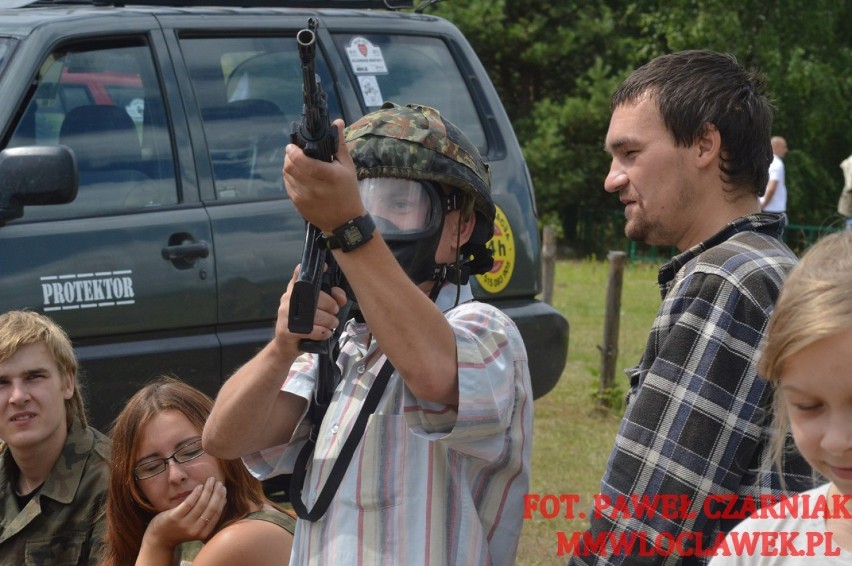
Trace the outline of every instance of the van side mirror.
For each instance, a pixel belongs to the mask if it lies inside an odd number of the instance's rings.
[[[0,226],[11,220],[22,216],[24,206],[33,205],[64,204],[73,201],[77,194],[78,184],[78,171],[73,151],[62,145],[34,146],[11,148],[0,151]]]

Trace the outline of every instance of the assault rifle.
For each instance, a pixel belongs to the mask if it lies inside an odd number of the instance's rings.
[[[317,379],[309,409],[312,426],[311,435],[299,453],[289,483],[288,496],[299,518],[315,521],[322,517],[338,487],[360,435],[347,442],[349,455],[335,463],[332,476],[322,491],[319,502],[309,511],[304,505],[301,494],[305,479],[308,462],[313,452],[319,429],[340,377],[336,360],[339,349],[338,341],[352,304],[351,298],[338,314],[340,323],[330,339],[323,341],[301,340],[299,346],[302,351],[318,354]],[[315,71],[317,19],[309,18],[307,28],[299,31],[296,37],[301,61],[304,102],[301,121],[292,123],[291,142],[299,146],[310,157],[332,163],[338,143],[338,131],[329,121],[327,100]],[[326,245],[326,240],[319,228],[306,222],[306,236],[301,267],[290,298],[288,328],[294,333],[310,333],[312,329],[320,289],[330,293],[332,286],[348,287],[342,273]]]
[[[303,96],[304,100],[301,121],[292,123],[291,142],[303,149],[307,156],[327,162],[332,162],[338,143],[338,132],[329,119],[327,97],[315,72],[317,19],[309,18],[307,28],[299,31],[296,37],[298,45],[303,77]],[[330,292],[332,286],[341,285],[343,277],[333,257],[327,250],[325,238],[319,228],[306,222],[306,236],[300,270],[290,298],[288,328],[294,333],[310,333],[313,328],[313,321],[320,289]],[[321,354],[331,353],[337,339],[335,335],[325,341],[302,340],[299,346],[302,351]]]

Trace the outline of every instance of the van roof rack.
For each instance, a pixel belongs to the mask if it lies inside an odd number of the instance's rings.
[[[164,7],[208,7],[263,8],[299,8],[316,9],[327,8],[400,10],[414,7],[414,0],[17,0],[13,1],[7,7],[13,8],[30,6],[75,5],[87,4],[98,6],[107,6],[124,7],[128,5],[142,5]]]
[[[91,0],[94,5],[102,5],[122,6],[131,5],[147,5],[169,7],[239,7],[248,8],[252,7],[265,8],[308,8],[313,9],[326,8],[377,9],[398,10],[408,8],[413,8],[414,0],[111,0]]]

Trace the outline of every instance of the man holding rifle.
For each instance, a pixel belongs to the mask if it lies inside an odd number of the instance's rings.
[[[289,196],[304,218],[323,232],[359,308],[356,318],[346,322],[336,363],[342,375],[320,427],[312,433],[309,409],[321,356],[299,353],[299,340],[324,340],[332,336],[347,297],[340,287],[320,293],[311,333],[293,334],[287,324],[293,280],[281,300],[274,339],[223,385],[204,433],[204,449],[224,459],[242,456],[248,467],[262,479],[297,470],[304,459],[303,444],[314,442],[299,503],[304,509],[297,527],[292,564],[514,564],[522,523],[523,495],[528,491],[532,425],[532,396],[525,348],[515,324],[497,308],[473,300],[468,277],[489,270],[493,260],[486,244],[492,235],[495,210],[490,194],[490,175],[475,146],[452,124],[431,107],[386,105],[343,130],[341,121],[334,122],[344,140],[330,163],[308,157],[296,144],[286,147],[284,175]],[[345,468],[347,443],[351,436],[358,441]],[[323,491],[339,482],[336,494]]]

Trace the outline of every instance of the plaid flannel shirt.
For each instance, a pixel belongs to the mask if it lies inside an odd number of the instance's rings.
[[[626,371],[630,380],[629,402],[601,484],[601,494],[615,505],[638,496],[676,496],[680,506],[672,513],[642,513],[630,505],[626,511],[591,513],[591,527],[575,549],[574,564],[640,565],[706,564],[710,556],[696,556],[715,544],[717,535],[729,531],[738,521],[727,503],[745,504],[745,498],[782,492],[779,475],[770,458],[771,387],[755,373],[759,350],[779,289],[798,258],[779,240],[787,221],[783,215],[761,213],[737,219],[708,240],[679,255],[660,269],[658,280],[663,298],[639,366]],[[789,491],[802,491],[814,486],[809,466],[793,453],[783,463],[785,483]],[[643,536],[648,544],[638,544]]]

